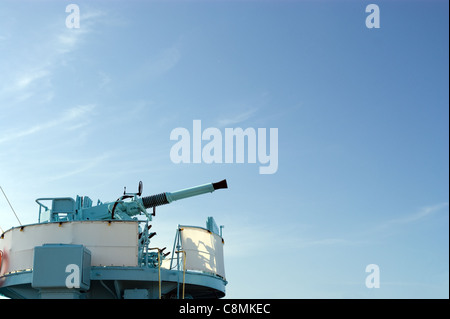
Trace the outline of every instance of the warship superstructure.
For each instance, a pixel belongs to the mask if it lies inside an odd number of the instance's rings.
[[[124,193],[116,201],[103,203],[99,201],[95,206],[89,196],[37,198],[39,213],[37,223],[15,227],[5,231],[0,237],[0,294],[13,299],[148,299],[221,298],[225,296],[226,279],[224,265],[222,227],[218,227],[213,217],[208,217],[205,227],[178,225],[171,252],[165,247],[153,247],[150,240],[157,234],[151,230],[156,207],[179,200],[227,188],[227,180],[215,183],[210,183],[177,191],[142,197],[143,186],[140,181],[137,193]]]

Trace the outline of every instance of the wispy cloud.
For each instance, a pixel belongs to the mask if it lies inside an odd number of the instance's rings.
[[[82,35],[87,33],[89,32],[85,29],[70,29],[72,30],[66,29],[68,30],[64,30],[61,34],[57,35],[55,44],[55,48],[59,54],[65,54],[73,51],[79,43]]]
[[[447,202],[422,207],[416,211],[397,218],[381,221],[368,227],[361,227],[361,230],[355,232],[347,233],[340,237],[329,239],[326,238],[314,240],[307,242],[308,245],[312,245],[321,244],[321,245],[336,244],[355,245],[353,244],[363,245],[372,244],[375,237],[378,241],[383,238],[390,237],[418,222],[431,218],[436,217],[441,213],[448,212],[449,203]]]
[[[0,144],[12,141],[27,136],[38,133],[44,130],[50,129],[59,126],[66,126],[84,117],[85,114],[91,113],[95,106],[93,103],[88,105],[82,105],[74,107],[64,112],[61,116],[46,122],[41,123],[28,128],[23,129],[7,133],[2,133],[0,136]]]
[[[173,68],[177,65],[181,58],[181,54],[178,48],[174,47],[163,50],[156,60],[152,66],[153,70],[152,70],[155,75],[159,75],[167,72]]]
[[[139,67],[137,76],[149,77],[153,79],[157,78],[165,74],[173,69],[178,64],[181,59],[181,53],[177,45],[173,45],[173,46],[162,50],[155,55],[150,57]]]
[[[270,92],[263,91],[256,94],[250,94],[235,100],[228,101],[220,104],[220,109],[224,111],[219,114],[216,122],[217,127],[226,127],[235,126],[247,121],[251,120],[253,124],[259,123],[260,125],[267,121],[266,117],[268,113],[272,118],[275,114],[271,110],[267,110],[267,106],[270,105]],[[276,110],[277,113],[281,111]]]
[[[0,91],[0,98],[14,97],[14,101],[20,102],[29,99],[38,92],[47,91],[49,85],[48,81],[50,72],[46,65],[42,65],[28,68],[14,72],[14,74],[5,74],[3,77],[4,82]]]
[[[252,117],[257,111],[259,109],[255,108],[251,108],[229,116],[229,117],[219,119],[218,122],[218,127],[222,127],[233,126],[240,123],[245,121]]]
[[[445,209],[446,207],[448,211],[449,203],[447,202],[443,202],[445,203],[439,203],[439,204],[422,207],[420,210],[414,213],[409,214],[402,217],[390,220],[389,220],[382,225],[383,227],[387,227],[395,225],[399,225],[412,223],[426,218],[432,215]]]
[[[444,202],[434,205],[424,206],[417,211],[398,218],[382,221],[371,227],[362,227],[361,231],[352,232],[348,232],[341,235],[338,234],[333,237],[321,236],[302,237],[295,235],[291,236],[288,240],[292,246],[299,249],[313,247],[347,247],[372,245],[375,237],[377,240],[394,235],[397,231],[417,222],[425,220],[428,218],[436,217],[440,213],[448,212],[449,202]],[[286,240],[286,236],[282,236],[279,233],[278,236],[283,238]],[[286,233],[295,234],[297,233],[293,231]],[[271,236],[271,238],[276,238],[277,236]],[[379,235],[383,233],[383,237]]]
[[[88,9],[87,11],[83,9],[83,13],[80,17],[80,28],[74,28],[70,29],[65,27],[60,28],[59,33],[55,36],[52,44],[56,52],[60,54],[64,54],[69,53],[75,50],[82,42],[85,36],[93,32],[95,23],[102,17],[106,16],[106,12],[95,9]]]
[[[49,73],[47,70],[43,69],[38,69],[30,71],[20,75],[16,82],[14,84],[12,88],[14,90],[21,90],[25,89],[31,85],[34,82],[48,75]]]
[[[69,29],[59,20],[49,22],[52,32],[43,31],[39,34],[45,34],[45,37],[28,38],[28,44],[25,49],[21,49],[13,56],[9,57],[7,64],[4,64],[1,78],[0,79],[0,103],[0,107],[7,105],[11,107],[15,104],[32,99],[35,105],[38,102],[48,102],[55,96],[54,87],[52,83],[53,76],[60,66],[68,65],[68,57],[74,52],[82,46],[87,35],[94,31],[93,27],[97,21],[96,19],[106,14],[104,12],[92,10],[90,11],[84,11],[81,17],[81,27],[78,29]],[[0,41],[10,38],[4,35],[0,37]]]
[[[89,158],[78,161],[78,167],[74,168],[72,168],[74,165],[73,163],[70,165],[72,169],[53,176],[48,177],[48,181],[54,181],[66,178],[83,173],[93,168],[98,166],[105,161],[111,157],[111,155],[107,153],[103,154],[93,158]]]

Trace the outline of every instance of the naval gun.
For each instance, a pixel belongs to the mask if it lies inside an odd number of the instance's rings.
[[[143,185],[140,181],[137,193],[127,193],[125,188],[124,194],[115,201],[102,203],[99,200],[96,206],[92,206],[92,200],[87,196],[77,196],[75,200],[69,197],[57,198],[40,198],[35,200],[39,205],[39,223],[84,220],[132,220],[134,216],[143,213],[150,221],[155,214],[155,208],[175,201],[203,194],[215,192],[215,190],[228,188],[226,179],[215,183],[209,183],[172,192],[165,192],[158,194],[142,197]],[[41,202],[46,200],[52,200],[51,209]],[[154,213],[150,214],[146,210],[152,208]]]
[[[10,298],[41,299],[67,298],[78,299],[146,299],[199,298],[220,298],[225,296],[225,287],[227,283],[225,275],[222,233],[212,217],[208,217],[206,228],[196,226],[178,225],[172,251],[169,252],[155,244],[150,245],[157,232],[149,232],[156,207],[179,200],[228,188],[227,181],[223,180],[216,183],[209,183],[172,192],[168,192],[142,197],[143,185],[140,181],[137,193],[126,193],[126,187],[122,195],[115,201],[103,203],[99,201],[94,206],[89,196],[39,198],[35,201],[39,204],[39,221],[36,223],[14,227],[0,234],[0,294]],[[143,213],[148,218],[141,218]]]

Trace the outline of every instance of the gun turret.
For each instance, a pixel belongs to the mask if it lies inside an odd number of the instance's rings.
[[[167,192],[144,197],[140,197],[142,193],[142,183],[139,183],[139,189],[138,193],[130,194],[125,193],[114,202],[110,203],[101,203],[100,200],[96,206],[92,206],[92,202],[88,196],[83,197],[77,196],[76,201],[71,198],[41,198],[35,201],[40,205],[39,222],[52,222],[70,220],[106,220],[110,219],[131,220],[131,217],[143,213],[151,220],[151,215],[148,214],[146,210],[158,206],[168,204],[174,201],[213,192],[218,189],[222,189],[227,188],[227,181],[223,180],[216,183],[210,183],[188,188],[173,192]],[[51,200],[52,204],[51,209],[40,202],[44,200]]]
[[[138,196],[142,193],[142,183],[139,184],[139,193],[132,195],[125,194],[116,201],[111,211],[111,218],[128,219],[126,216],[133,216],[143,212],[150,220],[151,218],[146,211],[146,209],[153,208],[170,203],[174,201],[213,192],[218,189],[227,188],[227,183],[225,179],[216,183],[209,183],[173,192],[166,192],[154,195],[139,198]],[[133,197],[133,200],[129,202],[122,202],[123,199]]]

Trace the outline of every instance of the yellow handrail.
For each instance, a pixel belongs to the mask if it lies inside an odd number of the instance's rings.
[[[160,270],[161,260],[160,255],[161,249],[160,249],[156,247],[154,248],[148,248],[148,250],[157,250],[158,252],[158,269],[158,273],[159,291],[159,299],[161,299],[161,274]]]

